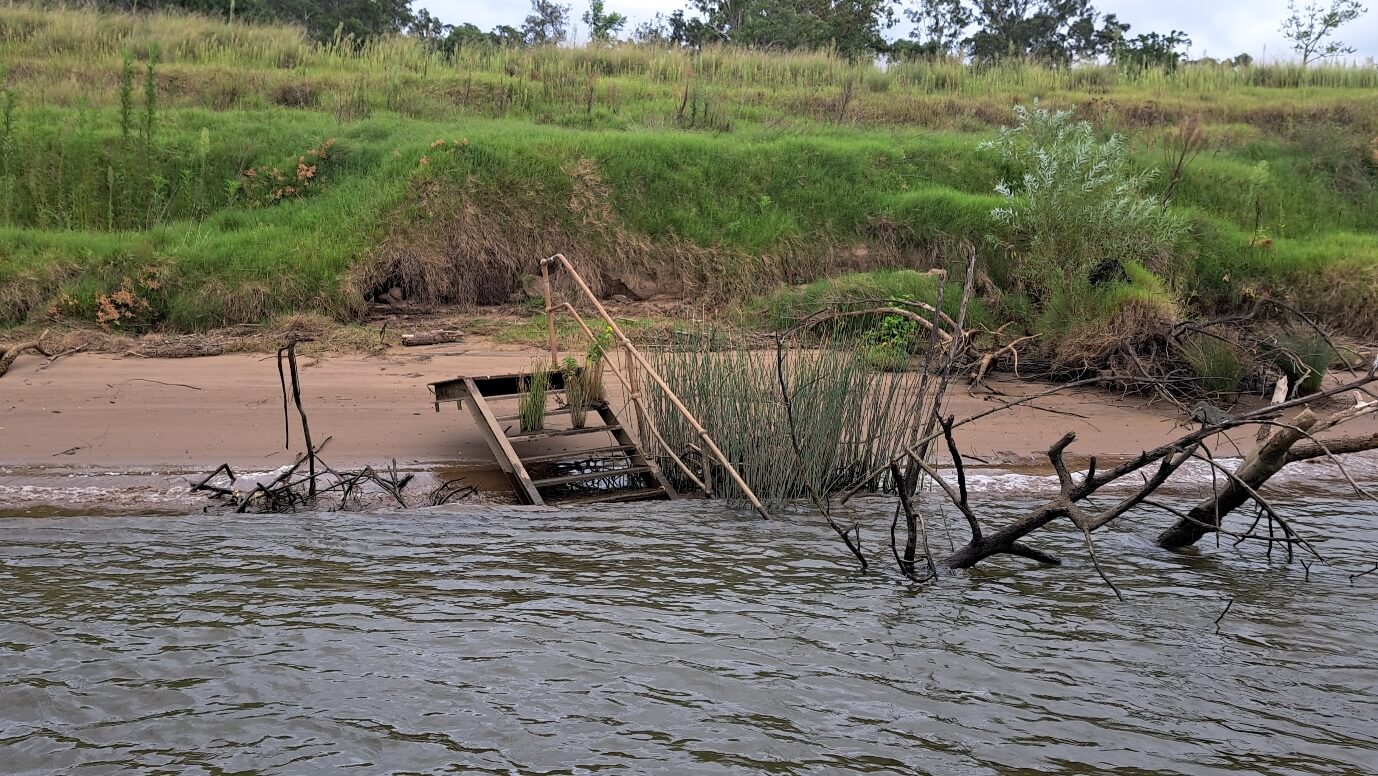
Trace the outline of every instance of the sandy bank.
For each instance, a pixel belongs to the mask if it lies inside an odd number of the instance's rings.
[[[0,382],[0,463],[12,485],[28,472],[135,471],[198,472],[228,461],[237,471],[271,471],[291,459],[283,447],[283,413],[275,358],[266,354],[236,354],[184,359],[153,359],[77,354],[47,365],[41,357],[23,356]],[[396,460],[404,466],[436,467],[461,463],[493,463],[469,416],[448,405],[435,413],[426,384],[463,374],[480,375],[523,370],[542,355],[537,349],[484,343],[396,349],[381,357],[352,355],[302,357],[303,396],[316,439],[331,437],[325,455],[343,467]],[[1097,391],[1080,391],[1043,399],[964,427],[959,436],[965,454],[993,466],[1038,462],[1050,443],[1067,430],[1076,431],[1075,456],[1125,457],[1169,440],[1184,432],[1171,408]],[[992,407],[991,402],[1043,391],[1048,386],[1008,381],[994,383],[1007,397],[972,397],[959,385],[949,395],[949,412],[960,418]],[[1363,432],[1378,430],[1378,421],[1365,419]],[[1250,433],[1237,440],[1242,449],[1251,445]]]

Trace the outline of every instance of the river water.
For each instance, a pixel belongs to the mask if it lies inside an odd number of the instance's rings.
[[[865,535],[876,569],[859,575],[828,530],[802,512],[766,522],[713,503],[679,503],[569,513],[483,505],[375,515],[0,517],[0,773],[437,773],[1172,773],[1355,774],[1378,773],[1378,574],[1349,579],[1362,565],[1305,569],[1212,543],[1195,556],[1169,554],[1149,543],[1161,520],[1143,518],[1096,536],[1105,568],[1127,596],[1119,603],[1090,568],[1075,535],[1063,530],[1041,534],[1036,544],[1066,554],[1063,567],[1043,570],[1010,558],[917,587],[895,574],[879,529]],[[1359,560],[1378,555],[1375,507],[1313,497],[1286,505],[1325,540],[1321,551]],[[993,521],[1016,514],[1017,497],[985,512]]]

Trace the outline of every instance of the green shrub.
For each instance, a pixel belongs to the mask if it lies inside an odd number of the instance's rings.
[[[1102,284],[1081,284],[1055,292],[1038,315],[1034,329],[1045,336],[1041,341],[1051,350],[1057,363],[1070,366],[1096,363],[1127,346],[1132,348],[1160,337],[1179,319],[1180,311],[1174,297],[1160,277],[1134,262],[1123,265],[1121,278]]]
[[[1002,182],[997,189],[1007,202],[992,211],[994,219],[1012,230],[1017,256],[1014,277],[1038,303],[1061,293],[1081,298],[1107,269],[1134,263],[1163,269],[1172,246],[1184,234],[1184,221],[1170,214],[1147,190],[1157,171],[1132,169],[1127,141],[1117,134],[1098,142],[1090,122],[1072,122],[1070,111],[1052,111],[1034,103],[1033,107],[1015,106],[1018,126],[1001,128],[998,138],[985,146],[996,151],[1015,177]]]
[[[918,351],[917,342],[921,327],[918,322],[910,318],[897,315],[886,315],[872,334],[872,339],[875,344],[884,345],[907,352]]]
[[[1273,363],[1288,379],[1295,396],[1304,396],[1317,392],[1331,366],[1338,360],[1339,356],[1320,334],[1311,328],[1298,326],[1286,329],[1275,338],[1276,348],[1270,351]]]
[[[1253,371],[1252,365],[1237,345],[1212,336],[1196,335],[1184,341],[1178,353],[1190,368],[1197,379],[1202,390],[1211,394],[1224,395],[1238,393],[1244,382]]]
[[[755,322],[768,328],[783,329],[812,314],[828,309],[855,310],[884,305],[887,300],[903,300],[935,304],[937,297],[938,275],[906,269],[848,274],[778,291],[751,301],[746,306],[746,312]],[[898,316],[867,316],[845,320],[834,329],[861,337],[883,325],[886,317],[896,318],[892,327],[905,323],[917,329],[918,324]],[[996,318],[987,306],[977,299],[971,299],[968,305],[967,318],[969,326],[994,325]],[[948,281],[944,290],[943,311],[955,319],[960,308],[962,284],[954,278]]]

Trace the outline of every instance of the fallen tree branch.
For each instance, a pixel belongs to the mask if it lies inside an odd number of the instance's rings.
[[[1048,457],[1059,481],[1059,495],[995,533],[973,540],[941,562],[948,568],[967,568],[995,554],[1007,553],[1028,557],[1027,553],[1014,550],[1016,543],[1031,532],[1061,517],[1067,517],[1087,535],[1147,501],[1149,496],[1190,458],[1201,458],[1228,478],[1226,486],[1189,513],[1172,528],[1162,543],[1196,540],[1210,532],[1228,512],[1253,500],[1269,518],[1269,525],[1281,528],[1283,540],[1269,539],[1270,546],[1275,543],[1291,548],[1295,544],[1320,559],[1316,548],[1296,532],[1258,492],[1256,488],[1289,462],[1289,450],[1303,438],[1311,436],[1310,428],[1322,424],[1327,429],[1373,410],[1364,404],[1320,421],[1307,409],[1287,425],[1270,419],[1303,401],[1295,400],[1257,409],[1210,425],[1098,474],[1094,457],[1080,481],[1072,475],[1063,457],[1076,436],[1069,433],[1049,448]],[[1278,425],[1280,430],[1237,472],[1229,472],[1200,452],[1206,439],[1228,429],[1252,423]],[[1100,489],[1157,461],[1157,472],[1115,506],[1098,512],[1087,512],[1079,504]],[[1377,376],[1374,371],[1354,382],[1308,398],[1312,401],[1372,382]],[[963,497],[944,481],[938,481],[951,502],[966,514],[970,508]],[[1378,435],[1341,441],[1344,450],[1354,450],[1370,440],[1378,442]],[[1314,440],[1315,450],[1304,451],[1309,458],[1325,454],[1329,444]],[[959,423],[944,423],[947,433]],[[1088,553],[1094,554],[1094,545],[1088,545]]]
[[[970,377],[970,392],[974,392],[977,387],[988,387],[984,385],[984,379],[992,366],[1003,354],[1009,353],[1013,361],[1013,372],[1015,377],[1019,377],[1019,357],[1018,346],[1041,337],[1041,333],[1018,338],[1003,346],[982,355],[978,363],[976,371]],[[998,330],[995,334],[999,334]]]
[[[87,345],[83,344],[75,348],[51,355],[45,363],[37,367],[35,371],[41,371],[46,369],[58,360],[63,357],[76,354],[85,350]]]
[[[1289,452],[1319,420],[1307,409],[1289,424],[1282,427],[1245,459],[1235,472],[1226,472],[1228,481],[1223,489],[1198,504],[1182,519],[1159,535],[1156,542],[1166,549],[1180,549],[1194,544],[1210,532],[1217,529],[1222,518],[1255,497],[1258,488],[1289,463]],[[1219,466],[1213,461],[1207,461],[1213,468]]]
[[[462,340],[463,334],[456,330],[439,330],[435,331],[401,335],[401,345],[409,347],[442,344],[458,342]]]
[[[20,355],[31,350],[45,357],[53,357],[43,348],[43,342],[49,332],[45,330],[36,340],[18,343],[0,353],[0,378],[5,375]]]

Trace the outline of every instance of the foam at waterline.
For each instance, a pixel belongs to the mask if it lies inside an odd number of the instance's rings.
[[[197,510],[207,503],[206,494],[191,491],[190,484],[202,478],[207,472],[157,470],[111,471],[52,467],[0,468],[0,508],[21,509],[39,506],[99,506],[117,510],[136,509],[142,506],[183,506]],[[1046,497],[1056,491],[1056,477],[1046,469],[1004,469],[983,467],[967,469],[968,487],[975,499],[984,495]],[[1315,490],[1335,494],[1352,492],[1337,468],[1327,459],[1291,465],[1270,480],[1269,489],[1303,493]],[[1212,487],[1213,482],[1223,485],[1225,477],[1202,460],[1186,463],[1163,488],[1164,494],[1198,495]],[[1358,483],[1378,489],[1378,453],[1345,456],[1345,467]],[[285,465],[273,470],[238,473],[236,484],[241,491],[251,489],[254,482],[270,482],[289,468]],[[1217,459],[1222,468],[1233,471],[1241,462],[1240,458]],[[1128,488],[1140,481],[1137,476],[1126,477],[1116,488]],[[955,486],[955,472],[949,468],[942,471],[944,478]]]
[[[967,468],[968,489],[973,493],[1044,495],[1057,488],[1057,477],[1049,471],[1024,471],[981,468],[977,469]],[[1351,488],[1338,468],[1327,457],[1290,465],[1269,480],[1269,487],[1305,490],[1312,486],[1334,492],[1337,485],[1345,489]],[[1242,463],[1242,458],[1216,458],[1219,469],[1202,460],[1189,461],[1176,471],[1162,490],[1169,493],[1212,487],[1213,483],[1224,484],[1226,477],[1222,470],[1232,472]],[[1378,453],[1366,453],[1342,457],[1345,469],[1361,486],[1372,485],[1378,490]],[[1135,476],[1123,478],[1118,487],[1128,488],[1142,481]],[[940,472],[950,484],[956,485],[955,471],[947,467]],[[1156,463],[1142,469],[1149,474],[1157,467]],[[1083,466],[1072,474],[1079,479],[1084,470]],[[1101,471],[1115,464],[1108,463],[1101,466]]]

